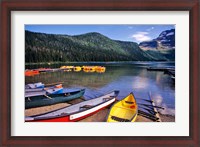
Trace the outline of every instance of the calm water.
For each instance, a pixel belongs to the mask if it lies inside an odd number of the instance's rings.
[[[175,84],[172,80],[169,75],[165,74],[161,71],[149,71],[145,69],[149,66],[157,66],[161,67],[168,66],[174,66],[174,63],[164,63],[160,62],[152,63],[154,62],[149,63],[141,62],[131,62],[127,63],[96,63],[97,65],[101,65],[106,67],[106,73],[86,73],[82,71],[78,72],[67,72],[61,71],[45,73],[40,73],[42,74],[32,77],[26,77],[25,79],[26,83],[42,82],[46,84],[50,83],[63,82],[63,87],[72,87],[85,88],[86,92],[84,96],[86,100],[87,99],[93,98],[98,96],[104,93],[114,90],[121,90],[117,99],[121,99],[128,95],[130,92],[134,92],[135,97],[138,99],[149,99],[148,94],[149,92],[152,98],[156,104],[156,105],[161,106],[165,108],[165,110],[160,110],[161,114],[166,114],[175,115]],[[30,65],[25,68],[32,69],[42,67],[60,68],[61,64],[56,64],[54,65]],[[72,63],[70,64],[64,64],[67,65],[88,65],[85,63]],[[90,63],[91,65],[95,65],[94,63]]]

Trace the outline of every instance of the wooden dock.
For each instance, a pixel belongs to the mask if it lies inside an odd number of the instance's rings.
[[[163,74],[167,74],[171,76],[169,77],[173,78],[171,79],[175,81],[175,68],[169,67],[150,67],[152,66],[146,68],[148,69],[146,70],[151,71],[161,71],[165,73]]]
[[[149,66],[151,67],[147,67],[147,70],[156,71],[166,71],[170,70],[171,71],[175,71],[175,68],[169,67],[155,67]]]
[[[162,121],[158,112],[157,107],[156,109],[155,104],[153,100],[152,99],[152,104],[154,109],[156,118],[158,118],[157,121],[158,122],[162,122]]]
[[[175,76],[175,70],[167,70],[163,73],[166,74],[176,77]]]
[[[137,98],[137,101],[141,101],[139,102],[138,103],[138,107],[139,107],[138,111],[138,115],[139,115],[146,118],[151,120],[155,122],[162,122],[161,118],[159,114],[158,109],[164,109],[163,107],[157,106],[155,104],[152,98],[151,99],[151,95],[149,92],[149,100],[145,99]]]

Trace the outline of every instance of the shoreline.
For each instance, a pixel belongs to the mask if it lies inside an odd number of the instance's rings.
[[[25,65],[42,65],[49,64],[47,65],[56,64],[66,64],[64,63],[69,64],[71,64],[76,63],[74,64],[81,63],[88,63],[86,64],[91,63],[97,64],[100,63],[108,64],[119,63],[134,63],[132,62],[139,63],[145,63],[143,62],[150,63],[154,63],[152,62],[161,63],[175,63],[175,61],[106,61],[108,62],[102,61],[89,61],[87,62],[42,62],[36,63],[38,62],[30,63],[25,63]]]

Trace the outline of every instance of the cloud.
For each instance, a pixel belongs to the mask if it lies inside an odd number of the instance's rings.
[[[137,41],[139,42],[151,40],[151,37],[148,36],[149,33],[147,32],[137,32],[130,37],[133,38]]]
[[[154,29],[154,27],[150,27],[152,28],[148,28],[147,31],[150,31]]]

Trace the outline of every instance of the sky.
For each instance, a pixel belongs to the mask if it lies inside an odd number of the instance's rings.
[[[162,31],[173,29],[175,28],[175,25],[25,25],[25,30],[28,30],[33,32],[37,32],[51,34],[73,35],[78,35],[87,33],[92,32],[97,32],[102,34],[114,40],[128,41],[140,43],[140,42],[145,41],[151,40],[157,38]]]

